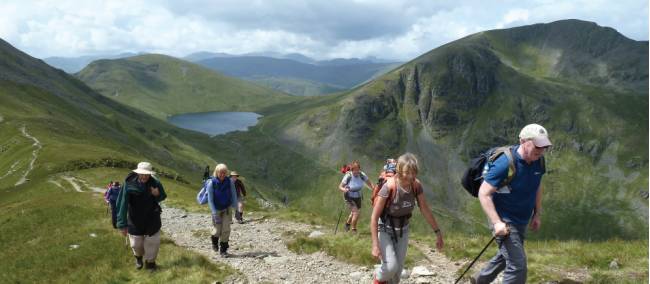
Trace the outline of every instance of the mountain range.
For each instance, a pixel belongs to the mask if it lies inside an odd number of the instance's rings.
[[[422,165],[422,181],[431,190],[430,197],[434,204],[459,218],[479,222],[484,218],[478,203],[461,190],[458,182],[467,161],[481,151],[491,147],[517,143],[517,132],[527,123],[540,123],[548,129],[555,144],[547,156],[549,174],[545,181],[547,192],[545,202],[547,211],[545,236],[559,238],[647,237],[647,229],[648,134],[648,43],[631,40],[610,28],[603,28],[594,23],[575,20],[564,21],[477,33],[437,48],[364,85],[342,95],[311,101],[265,118],[260,126],[284,143],[324,164],[337,165],[358,158],[364,164],[378,164],[387,157],[394,157],[406,151],[416,153]]]
[[[298,53],[283,54],[275,52],[264,52],[236,55],[203,51],[190,54],[181,59],[203,65],[224,74],[255,82],[260,85],[291,94],[302,96],[321,95],[345,90],[355,85],[362,83],[399,65],[400,63],[371,57],[367,59],[359,59],[355,58],[347,59],[316,60]],[[125,53],[114,55],[99,55],[75,57],[50,57],[43,59],[46,63],[71,74],[79,72],[92,62],[104,59],[119,59],[146,54],[141,52],[139,53]],[[339,78],[341,74],[348,78]],[[265,67],[258,70],[259,66]]]
[[[468,234],[486,231],[485,219],[479,204],[460,187],[459,178],[469,159],[486,148],[517,143],[519,129],[530,122],[545,125],[555,146],[546,154],[548,172],[544,180],[544,229],[529,238],[567,240],[648,239],[648,42],[631,40],[612,29],[576,19],[563,21],[481,32],[443,45],[359,86],[341,77],[329,80],[353,89],[324,96],[296,97],[234,78],[199,65],[165,55],[141,55],[127,58],[95,61],[74,76],[54,68],[0,40],[0,221],[6,233],[0,236],[0,259],[16,260],[6,265],[19,266],[26,258],[55,259],[83,267],[83,254],[47,255],[46,247],[64,247],[54,238],[44,238],[35,232],[62,230],[68,232],[91,229],[75,212],[89,212],[86,208],[95,199],[59,191],[55,185],[73,175],[95,176],[99,181],[112,166],[128,172],[138,161],[149,160],[173,188],[169,203],[179,196],[193,197],[203,166],[224,162],[244,175],[256,193],[268,200],[283,201],[290,209],[336,220],[341,201],[336,189],[341,177],[336,168],[354,159],[360,160],[364,171],[374,178],[386,158],[412,151],[420,160],[420,177],[435,214],[449,233]],[[209,111],[255,111],[265,116],[247,132],[235,132],[214,137],[174,127],[163,120],[170,115]],[[26,238],[35,256],[24,256],[9,248],[24,245]],[[414,233],[427,232],[422,220],[415,217],[412,224]],[[11,279],[36,280],[26,272]],[[74,219],[74,223],[63,225],[52,218],[63,220]]]

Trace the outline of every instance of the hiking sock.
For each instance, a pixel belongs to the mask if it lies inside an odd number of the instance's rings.
[[[211,235],[212,248],[215,252],[219,251],[219,238],[214,236],[215,235]]]
[[[136,262],[136,269],[142,269],[143,265],[143,256],[135,256]]]

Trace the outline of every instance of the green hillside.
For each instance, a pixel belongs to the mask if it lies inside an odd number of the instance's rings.
[[[535,237],[567,239],[647,238],[648,128],[648,92],[635,86],[648,85],[647,68],[647,42],[635,42],[619,35],[612,44],[612,30],[591,23],[572,20],[506,30],[486,31],[448,44],[423,55],[382,77],[343,95],[312,100],[280,113],[265,118],[261,123],[267,133],[272,133],[280,140],[332,167],[357,157],[374,173],[382,159],[407,151],[415,152],[423,164],[423,180],[430,189],[429,196],[436,207],[468,222],[484,223],[479,204],[462,190],[458,181],[468,159],[480,151],[493,146],[515,143],[518,132],[524,124],[536,122],[547,127],[556,146],[547,155],[549,173],[546,179],[545,214],[545,229]],[[606,67],[604,76],[584,71],[575,72],[594,62]],[[544,55],[550,50],[572,56],[557,56],[555,64],[549,64]],[[616,64],[624,56],[631,64]],[[594,43],[607,44],[602,48]],[[578,44],[586,41],[594,44]]]
[[[249,79],[257,84],[279,91],[298,96],[315,96],[329,94],[345,90],[345,88],[312,81],[304,79],[275,77],[272,76],[268,77],[263,76],[261,77],[253,77]]]
[[[355,59],[336,59],[328,61],[314,61],[309,63],[290,58],[275,58],[263,56],[240,56],[222,57],[218,56],[196,61],[196,63],[216,71],[235,77],[256,82],[274,89],[301,96],[310,95],[323,95],[336,89],[340,90],[352,88],[387,72],[396,67],[401,63],[377,63],[370,61]]]
[[[258,112],[264,108],[277,103],[292,100],[291,96],[244,81],[225,76],[192,63],[164,55],[149,54],[122,59],[112,60],[97,60],[75,75],[81,80],[97,91],[105,96],[127,105],[136,107],[158,118],[165,118],[173,114],[213,111],[249,111]]]
[[[125,249],[123,237],[112,229],[105,213],[105,207],[100,193],[108,181],[121,179],[140,161],[147,160],[153,163],[175,204],[190,204],[196,192],[200,172],[206,164],[214,165],[217,156],[206,155],[200,149],[213,151],[208,136],[176,128],[133,108],[125,106],[101,96],[76,79],[37,60],[15,49],[4,41],[0,41],[0,148],[0,222],[4,231],[0,238],[0,278],[9,282],[39,282],[44,280],[55,283],[125,281],[150,282],[195,282],[220,281],[233,272],[231,268],[209,262],[206,258],[189,252],[165,240],[162,247],[159,261],[163,270],[152,278],[133,269],[131,253]]]
[[[165,175],[163,181],[174,194],[169,203],[179,207],[189,206],[203,167],[221,161],[244,175],[253,192],[260,197],[283,202],[288,207],[277,213],[293,220],[333,226],[343,205],[336,187],[341,177],[337,170],[342,163],[359,158],[366,173],[374,180],[383,160],[410,150],[418,156],[422,167],[420,176],[433,209],[448,236],[449,256],[456,258],[471,255],[487,233],[484,217],[477,200],[469,197],[458,183],[468,158],[489,147],[514,143],[519,130],[526,123],[537,122],[547,127],[555,146],[547,155],[543,224],[541,232],[528,235],[533,249],[527,253],[537,266],[531,267],[531,282],[562,280],[558,270],[588,270],[595,281],[647,282],[648,196],[648,43],[629,40],[612,30],[586,22],[572,20],[475,34],[432,50],[393,71],[348,92],[319,97],[295,98],[222,76],[186,62],[159,54],[95,62],[76,75],[103,95],[98,94],[81,82],[6,45],[0,46],[0,184],[0,212],[0,224],[14,232],[2,237],[4,254],[0,266],[17,268],[22,263],[37,263],[37,254],[11,262],[19,253],[10,247],[20,247],[26,238],[36,246],[62,247],[61,240],[40,239],[33,226],[43,224],[55,230],[59,215],[73,220],[72,209],[87,210],[91,221],[67,223],[60,231],[76,231],[64,243],[95,230],[111,231],[94,211],[101,208],[88,186],[86,196],[69,189],[61,193],[57,185],[72,177],[97,185],[131,169],[138,160],[150,160]],[[245,132],[236,132],[213,137],[175,128],[159,120],[177,112],[222,111],[254,111],[264,114],[258,125]],[[200,258],[191,258],[200,271],[175,271],[157,281],[186,281],[213,269]],[[419,216],[412,223],[414,237],[428,242],[430,231]],[[622,271],[608,271],[607,262],[614,258],[621,259]],[[97,259],[102,264],[125,260],[126,254]],[[367,224],[370,213],[367,198],[363,202],[362,224]],[[43,201],[50,199],[63,206],[44,210]],[[75,274],[53,278],[55,282],[76,281]],[[224,277],[229,269],[224,271],[195,281]],[[17,218],[18,207],[29,215],[28,219]],[[74,255],[68,255],[70,266],[79,265]],[[630,274],[633,267],[641,267],[645,274]],[[639,255],[619,257],[625,251],[638,251]],[[139,280],[126,269],[122,277]],[[35,155],[34,170],[24,175]],[[237,104],[214,103],[238,98]],[[107,236],[111,242],[119,243],[118,236]],[[8,280],[29,276],[25,272]],[[565,247],[571,254],[556,251]],[[16,185],[25,176],[28,182]],[[55,266],[53,261],[38,264]],[[48,276],[60,275],[50,270]]]

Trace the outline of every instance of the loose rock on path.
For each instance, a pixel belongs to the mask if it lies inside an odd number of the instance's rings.
[[[229,258],[223,258],[211,250],[210,235],[212,227],[207,205],[205,214],[188,213],[176,208],[164,207],[162,215],[163,230],[177,245],[188,248],[204,255],[214,261],[225,263],[240,271],[242,275],[230,278],[226,283],[323,283],[371,283],[374,267],[365,267],[340,261],[322,251],[311,254],[297,254],[287,249],[282,232],[292,231],[309,233],[319,228],[315,226],[262,217],[259,213],[247,213],[247,223],[242,224],[232,223],[231,228]],[[416,245],[427,256],[418,265],[431,272],[430,275],[415,276],[402,279],[401,283],[453,283],[454,279],[453,274],[458,268],[441,254],[433,251],[423,244]]]

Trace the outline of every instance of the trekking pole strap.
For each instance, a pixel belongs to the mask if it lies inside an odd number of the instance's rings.
[[[484,252],[491,244],[495,239],[495,236],[493,236],[486,246],[483,249],[477,256],[470,264],[461,275],[454,283],[455,284],[457,284],[467,272],[480,257]]]

